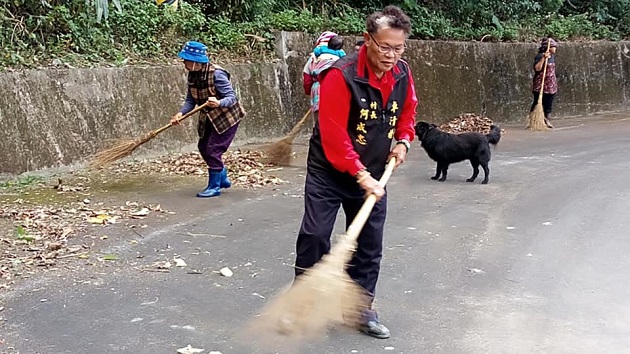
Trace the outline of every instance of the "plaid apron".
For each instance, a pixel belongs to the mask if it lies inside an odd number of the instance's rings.
[[[214,127],[217,133],[221,134],[238,123],[247,114],[238,101],[233,106],[228,107],[205,108],[199,113],[198,126],[198,134],[200,138],[203,138],[205,132],[206,120],[210,121]],[[216,96],[216,90],[214,84],[214,73],[217,69],[224,70],[227,74],[229,80],[230,74],[224,69],[218,66],[211,64],[206,64],[202,70],[188,73],[188,86],[191,94],[197,105],[201,105],[205,103],[209,97]],[[217,97],[218,100],[223,97]]]

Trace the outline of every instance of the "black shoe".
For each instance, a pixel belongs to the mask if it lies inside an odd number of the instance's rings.
[[[554,128],[550,121],[546,118],[545,119],[545,123],[547,127],[548,128],[552,129]]]
[[[360,326],[360,331],[370,336],[381,339],[386,339],[390,337],[390,331],[382,324],[374,320],[372,320],[365,323]]]

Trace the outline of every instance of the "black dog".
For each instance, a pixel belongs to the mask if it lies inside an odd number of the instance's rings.
[[[475,132],[456,134],[452,134],[439,130],[436,125],[424,122],[418,122],[415,126],[415,132],[422,144],[422,146],[432,160],[437,161],[436,175],[430,178],[434,180],[445,181],[449,164],[469,160],[473,168],[473,174],[466,182],[473,182],[479,174],[479,165],[481,165],[485,173],[485,177],[481,184],[487,184],[489,176],[489,169],[488,165],[491,159],[491,152],[489,144],[497,145],[501,136],[501,130],[498,126],[492,125],[489,134],[485,135]]]

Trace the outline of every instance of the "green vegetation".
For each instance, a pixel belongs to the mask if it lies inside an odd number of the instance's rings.
[[[0,180],[0,192],[4,189],[20,189],[27,188],[40,183],[43,181],[43,177],[30,175],[26,175],[26,176],[11,180],[4,181]]]
[[[391,2],[368,0],[343,1],[339,0],[306,1],[284,0],[230,0],[216,1],[196,0],[180,1],[178,9],[165,6],[157,6],[154,0],[0,0],[0,68],[23,68],[65,64],[77,66],[104,65],[120,65],[143,62],[166,62],[176,59],[176,53],[185,40],[194,39],[208,44],[214,56],[229,55],[231,59],[244,58],[262,58],[271,55],[273,32],[278,30],[301,31],[316,33],[326,30],[334,30],[341,34],[359,34],[363,31],[365,16]],[[560,40],[617,40],[630,38],[630,0],[516,0],[508,2],[501,0],[404,0],[395,2],[413,18],[413,38],[453,40],[479,40],[486,38],[503,41],[532,41],[549,34]]]
[[[16,238],[19,240],[30,242],[34,240],[34,237],[33,237],[29,235],[24,227],[20,225],[16,227]]]

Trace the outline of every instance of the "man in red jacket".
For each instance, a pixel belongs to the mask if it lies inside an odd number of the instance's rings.
[[[339,59],[322,75],[319,117],[310,140],[305,187],[305,212],[296,243],[296,277],[319,261],[331,249],[330,240],[339,206],[343,207],[348,227],[362,205],[366,195],[375,194],[379,200],[373,210],[358,239],[358,247],[348,267],[348,273],[367,293],[373,299],[380,268],[382,253],[383,229],[386,216],[386,190],[377,180],[383,175],[386,163],[392,157],[397,158],[397,166],[404,162],[414,135],[415,114],[417,103],[413,80],[408,64],[400,59],[405,49],[405,42],[411,30],[410,18],[398,7],[389,6],[371,15],[367,18],[367,30],[364,35],[365,43],[358,52]],[[380,323],[376,313],[371,307],[364,313],[360,331],[377,338],[389,338],[390,331]],[[392,149],[393,138],[397,142]]]

